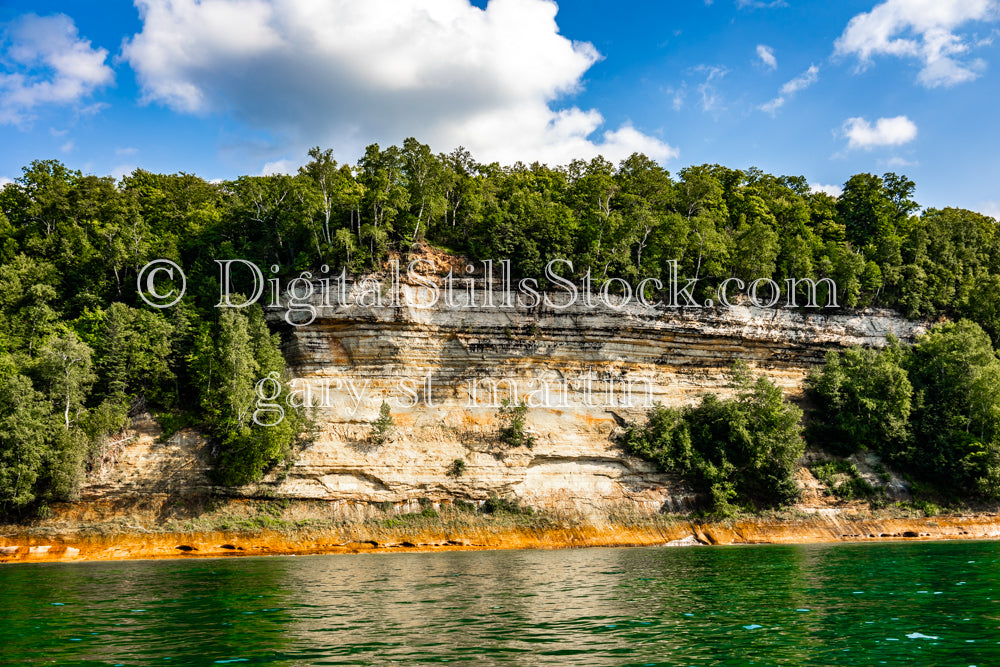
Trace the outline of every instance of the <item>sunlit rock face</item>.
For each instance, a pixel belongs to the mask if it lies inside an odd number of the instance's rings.
[[[625,421],[639,418],[654,401],[669,405],[691,404],[704,392],[728,394],[726,371],[739,358],[780,385],[792,399],[800,397],[805,376],[831,350],[853,345],[882,346],[890,333],[907,342],[925,329],[888,311],[736,307],[730,308],[648,308],[635,303],[571,302],[565,291],[531,307],[499,291],[456,294],[451,306],[420,285],[399,284],[380,306],[359,285],[346,292],[345,305],[324,306],[324,295],[315,294],[309,303],[316,311],[287,315],[292,322],[313,318],[309,325],[289,326],[284,309],[271,309],[268,318],[282,329],[285,355],[293,376],[293,399],[314,403],[319,439],[297,454],[293,464],[268,478],[279,496],[340,501],[347,507],[377,502],[413,503],[419,498],[484,500],[492,494],[515,497],[535,506],[601,515],[623,512],[682,511],[693,503],[692,491],[649,464],[623,454],[614,440]],[[536,444],[530,449],[505,443],[497,434],[505,423],[498,413],[504,399],[527,404],[526,425]],[[388,402],[397,431],[382,445],[371,441],[372,425],[383,401]],[[457,458],[466,462],[462,475],[448,474]]]

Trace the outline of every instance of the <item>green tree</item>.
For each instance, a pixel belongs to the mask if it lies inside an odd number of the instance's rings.
[[[840,353],[832,351],[827,353],[825,365],[811,373],[806,382],[806,388],[812,402],[816,407],[811,416],[809,434],[811,441],[825,449],[846,455],[859,450],[871,449],[893,458],[909,443],[912,387],[904,367],[905,353],[895,339],[890,339],[889,346],[883,350],[855,347]]]
[[[125,402],[126,397],[137,397],[167,403],[173,388],[171,384],[173,374],[169,364],[173,328],[168,320],[160,313],[132,308],[122,303],[114,302],[104,311],[99,312],[99,323],[92,339],[97,355],[97,369],[104,396],[114,397],[120,402]]]
[[[260,480],[270,467],[286,459],[294,445],[305,440],[311,427],[304,409],[296,409],[289,405],[287,384],[288,376],[280,350],[278,336],[270,333],[260,307],[255,304],[246,308],[249,312],[236,309],[222,309],[218,324],[213,328],[205,327],[198,333],[194,351],[190,359],[202,401],[203,413],[219,446],[215,469],[217,479],[225,485],[242,485]],[[270,403],[281,405],[284,412],[282,420],[266,421],[255,418],[261,402],[262,382],[273,373],[278,380],[280,390]]]
[[[983,497],[1000,498],[1000,421],[996,420],[1000,412],[1000,363],[987,335],[977,324],[965,320],[938,325],[919,339],[910,356],[907,366],[914,389],[913,441],[901,458],[904,464],[925,479],[936,483],[946,489],[961,489]]]
[[[358,180],[365,188],[362,202],[363,220],[367,217],[368,222],[361,224],[360,235],[369,240],[369,250],[373,264],[378,265],[386,252],[393,237],[396,218],[409,204],[409,195],[402,178],[404,166],[402,151],[394,145],[382,151],[378,144],[372,144],[367,147],[365,154],[358,163],[359,172]]]
[[[371,422],[371,431],[369,436],[372,442],[377,445],[382,445],[390,441],[395,433],[395,423],[392,417],[389,404],[383,400],[380,407],[379,416]]]
[[[658,403],[648,410],[645,425],[634,422],[629,424],[623,437],[623,445],[626,451],[647,460],[653,461],[664,470],[685,474],[690,473],[702,463],[692,445],[690,429],[685,410],[678,408],[670,408]]]
[[[35,501],[38,491],[37,484],[45,475],[44,467],[49,458],[51,432],[54,420],[50,408],[43,395],[34,388],[30,379],[23,375],[4,375],[0,371],[0,516],[17,511]]]
[[[681,409],[655,406],[649,411],[645,425],[631,424],[624,433],[623,442],[626,451],[657,463],[664,470],[677,473],[694,483],[697,489],[708,497],[712,512],[731,515],[739,506],[772,507],[788,504],[798,497],[798,490],[793,477],[794,465],[805,449],[801,434],[801,411],[784,400],[781,389],[763,377],[754,378],[744,363],[738,362],[730,372],[730,385],[735,394],[735,398],[723,400],[712,394],[705,395],[699,404]]]
[[[38,364],[38,373],[48,388],[50,398],[63,416],[64,429],[68,431],[76,417],[82,410],[91,386],[96,378],[92,370],[92,349],[81,341],[74,331],[65,330],[51,338],[42,348]]]

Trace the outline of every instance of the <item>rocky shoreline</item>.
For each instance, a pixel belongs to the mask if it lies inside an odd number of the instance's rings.
[[[461,550],[540,549],[597,547],[783,544],[990,539],[1000,538],[1000,513],[904,518],[882,517],[874,515],[820,513],[795,519],[752,518],[709,522],[693,519],[655,517],[641,526],[628,523],[522,523],[480,517],[461,525],[438,518],[399,526],[350,521],[336,526],[248,530],[158,531],[139,527],[104,532],[91,530],[84,526],[64,530],[8,526],[0,529],[0,563],[34,563],[206,557],[456,551]]]

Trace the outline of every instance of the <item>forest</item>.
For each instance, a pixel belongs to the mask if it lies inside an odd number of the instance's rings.
[[[70,497],[89,467],[99,464],[103,444],[122,432],[131,416],[149,409],[169,431],[193,424],[213,439],[217,483],[238,486],[258,479],[311,433],[308,416],[294,413],[277,428],[262,428],[252,422],[253,382],[271,372],[286,373],[277,333],[270,330],[260,306],[220,310],[217,259],[242,258],[287,277],[325,265],[356,275],[376,272],[420,243],[476,260],[511,258],[516,278],[533,277],[545,288],[544,267],[553,259],[571,260],[578,281],[588,270],[596,287],[613,279],[667,278],[671,259],[686,278],[698,278],[699,297],[710,297],[723,279],[831,278],[844,308],[886,307],[910,317],[945,322],[912,347],[833,354],[809,386],[828,408],[804,419],[736,369],[740,398],[652,418],[677,439],[634,429],[633,450],[680,470],[696,471],[721,502],[753,504],[765,489],[764,505],[782,504],[790,498],[784,475],[803,436],[840,453],[871,447],[921,479],[937,478],[982,499],[999,497],[1000,403],[996,348],[1000,343],[1000,234],[995,219],[962,208],[924,209],[913,199],[915,184],[901,174],[857,174],[848,179],[839,198],[810,190],[805,178],[707,165],[686,167],[673,174],[639,153],[615,165],[600,157],[561,166],[480,164],[462,147],[440,155],[411,137],[400,146],[369,146],[357,164],[339,164],[330,149],[313,148],[296,175],[246,176],[214,183],[190,174],[154,174],[140,169],[120,179],[83,174],[55,160],[34,161],[0,191],[0,516],[45,516],[50,502]],[[718,434],[741,419],[777,425],[777,468],[752,479],[724,453],[698,452],[697,443],[745,437]],[[147,307],[136,295],[137,271],[159,257],[175,261],[189,276],[188,298],[165,311]],[[684,455],[657,456],[667,440]]]

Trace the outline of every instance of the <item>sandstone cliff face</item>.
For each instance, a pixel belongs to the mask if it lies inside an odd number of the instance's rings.
[[[821,362],[826,351],[851,345],[882,346],[888,334],[911,341],[924,327],[882,310],[839,314],[745,307],[721,309],[651,309],[633,305],[617,308],[579,302],[563,307],[512,308],[429,305],[426,290],[403,284],[399,307],[322,306],[316,297],[317,317],[309,326],[285,326],[284,349],[302,399],[308,384],[321,432],[317,441],[298,454],[292,466],[269,480],[278,496],[354,502],[413,503],[419,496],[435,501],[451,498],[483,499],[492,493],[515,496],[532,505],[604,515],[622,510],[679,511],[691,505],[691,490],[616,448],[612,436],[626,420],[639,417],[653,401],[677,405],[693,402],[704,392],[726,393],[726,371],[737,358],[771,378],[791,396],[799,396],[808,369]],[[527,423],[537,442],[533,449],[511,448],[498,441],[498,408],[504,398],[528,403]],[[370,441],[371,424],[383,400],[389,402],[398,431],[391,441],[378,446]],[[461,477],[447,474],[455,458],[467,465]],[[283,311],[274,311],[273,321],[282,322]]]
[[[671,406],[694,402],[703,392],[727,393],[725,372],[737,358],[799,397],[804,377],[828,350],[851,345],[881,346],[890,332],[905,342],[923,331],[923,326],[884,311],[829,313],[741,307],[722,309],[648,309],[633,305],[618,309],[577,303],[568,307],[506,308],[428,306],[426,292],[404,284],[399,307],[322,306],[316,297],[317,317],[309,326],[282,326],[284,310],[268,314],[281,328],[296,399],[320,404],[313,412],[320,429],[317,440],[296,454],[290,466],[273,472],[260,486],[238,490],[237,494],[330,501],[347,517],[378,513],[374,503],[392,503],[400,512],[418,509],[418,500],[484,500],[492,494],[515,497],[528,504],[598,517],[628,512],[683,511],[693,504],[692,490],[645,462],[622,454],[612,438],[626,420],[640,417],[654,400]],[[188,430],[160,443],[155,423],[140,422],[111,469],[83,486],[81,501],[102,501],[156,495],[188,495],[209,492],[207,442]],[[532,449],[507,446],[498,439],[498,408],[504,398],[528,403],[527,424],[537,443]],[[384,400],[390,405],[397,433],[379,446],[370,440],[371,424]],[[466,462],[460,477],[448,472],[457,458]]]

